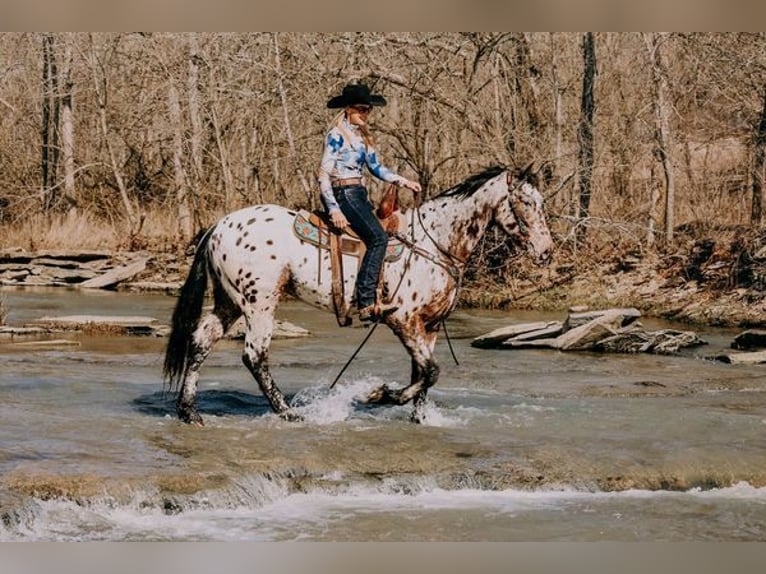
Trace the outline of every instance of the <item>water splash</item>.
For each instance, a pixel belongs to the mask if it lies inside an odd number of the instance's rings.
[[[330,389],[325,385],[317,385],[304,388],[292,398],[292,405],[308,424],[326,425],[356,419],[388,421],[395,420],[407,421],[413,408],[411,403],[401,406],[374,406],[365,404],[365,398],[374,390],[384,384],[394,387],[397,383],[387,382],[375,376],[365,376]],[[487,415],[481,409],[459,405],[447,406],[448,395],[443,391],[436,391],[424,406],[424,426],[447,428],[456,428],[468,426],[476,417]]]

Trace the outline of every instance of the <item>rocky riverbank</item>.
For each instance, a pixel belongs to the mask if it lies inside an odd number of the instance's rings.
[[[494,290],[483,284],[477,289],[468,283],[465,287],[464,299],[470,304],[480,306],[487,293],[491,294],[490,305],[507,308],[563,311],[571,307],[584,305],[594,309],[617,307],[636,307],[646,316],[652,316],[699,326],[742,328],[766,328],[766,234],[758,231],[716,239],[690,239],[679,242],[682,246],[671,252],[638,254],[614,252],[610,255],[573,258],[560,255],[548,268],[538,269],[521,259],[518,273],[513,274],[508,284]]]
[[[574,262],[561,255],[547,268],[536,268],[522,259],[520,274],[504,284],[466,281],[461,294],[461,306],[564,311],[574,306],[586,306],[592,309],[633,306],[645,315],[680,321],[691,325],[742,328],[766,328],[766,233],[715,240],[688,240],[685,246],[670,254],[617,255],[597,263],[583,263],[584,257]],[[177,293],[191,264],[192,254],[181,252],[176,253],[75,251],[48,251],[33,253],[18,248],[0,250],[0,285],[23,286],[55,286]]]

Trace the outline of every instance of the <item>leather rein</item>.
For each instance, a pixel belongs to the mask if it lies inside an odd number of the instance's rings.
[[[445,269],[458,284],[461,278],[461,268],[466,265],[468,259],[463,259],[453,254],[432,237],[423,222],[420,211],[420,204],[413,209],[413,218],[416,213],[421,227],[427,238],[431,241],[438,251],[441,256],[440,257],[421,247],[398,231],[391,235],[404,244],[412,251]],[[514,181],[510,172],[506,172],[506,180],[509,194],[519,186]],[[410,224],[413,229],[415,224]]]

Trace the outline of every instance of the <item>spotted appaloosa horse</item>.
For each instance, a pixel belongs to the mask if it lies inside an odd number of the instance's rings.
[[[275,412],[289,421],[297,418],[269,373],[268,356],[275,310],[282,293],[288,291],[312,306],[332,310],[330,254],[300,239],[291,231],[296,213],[278,205],[256,205],[226,215],[203,235],[173,314],[172,325],[164,363],[164,376],[171,387],[180,384],[176,407],[181,421],[202,425],[202,419],[195,407],[199,371],[212,347],[241,315],[245,316],[246,330],[243,360]],[[552,241],[543,211],[543,201],[529,167],[522,171],[491,167],[421,204],[412,220],[409,252],[384,267],[383,286],[399,309],[384,319],[411,356],[412,372],[409,386],[393,390],[385,386],[373,391],[366,399],[375,404],[404,404],[414,399],[413,421],[421,421],[428,388],[437,382],[439,371],[433,353],[440,324],[453,309],[466,262],[492,222],[524,242],[528,250],[542,263],[550,258]],[[356,260],[344,257],[345,291],[349,298],[356,278]],[[202,308],[209,274],[215,307],[203,317]]]

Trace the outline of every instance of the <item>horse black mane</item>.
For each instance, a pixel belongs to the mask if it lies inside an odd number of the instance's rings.
[[[469,197],[474,193],[489,180],[495,177],[507,169],[505,166],[495,165],[487,168],[483,171],[469,177],[461,183],[448,189],[436,197]]]

